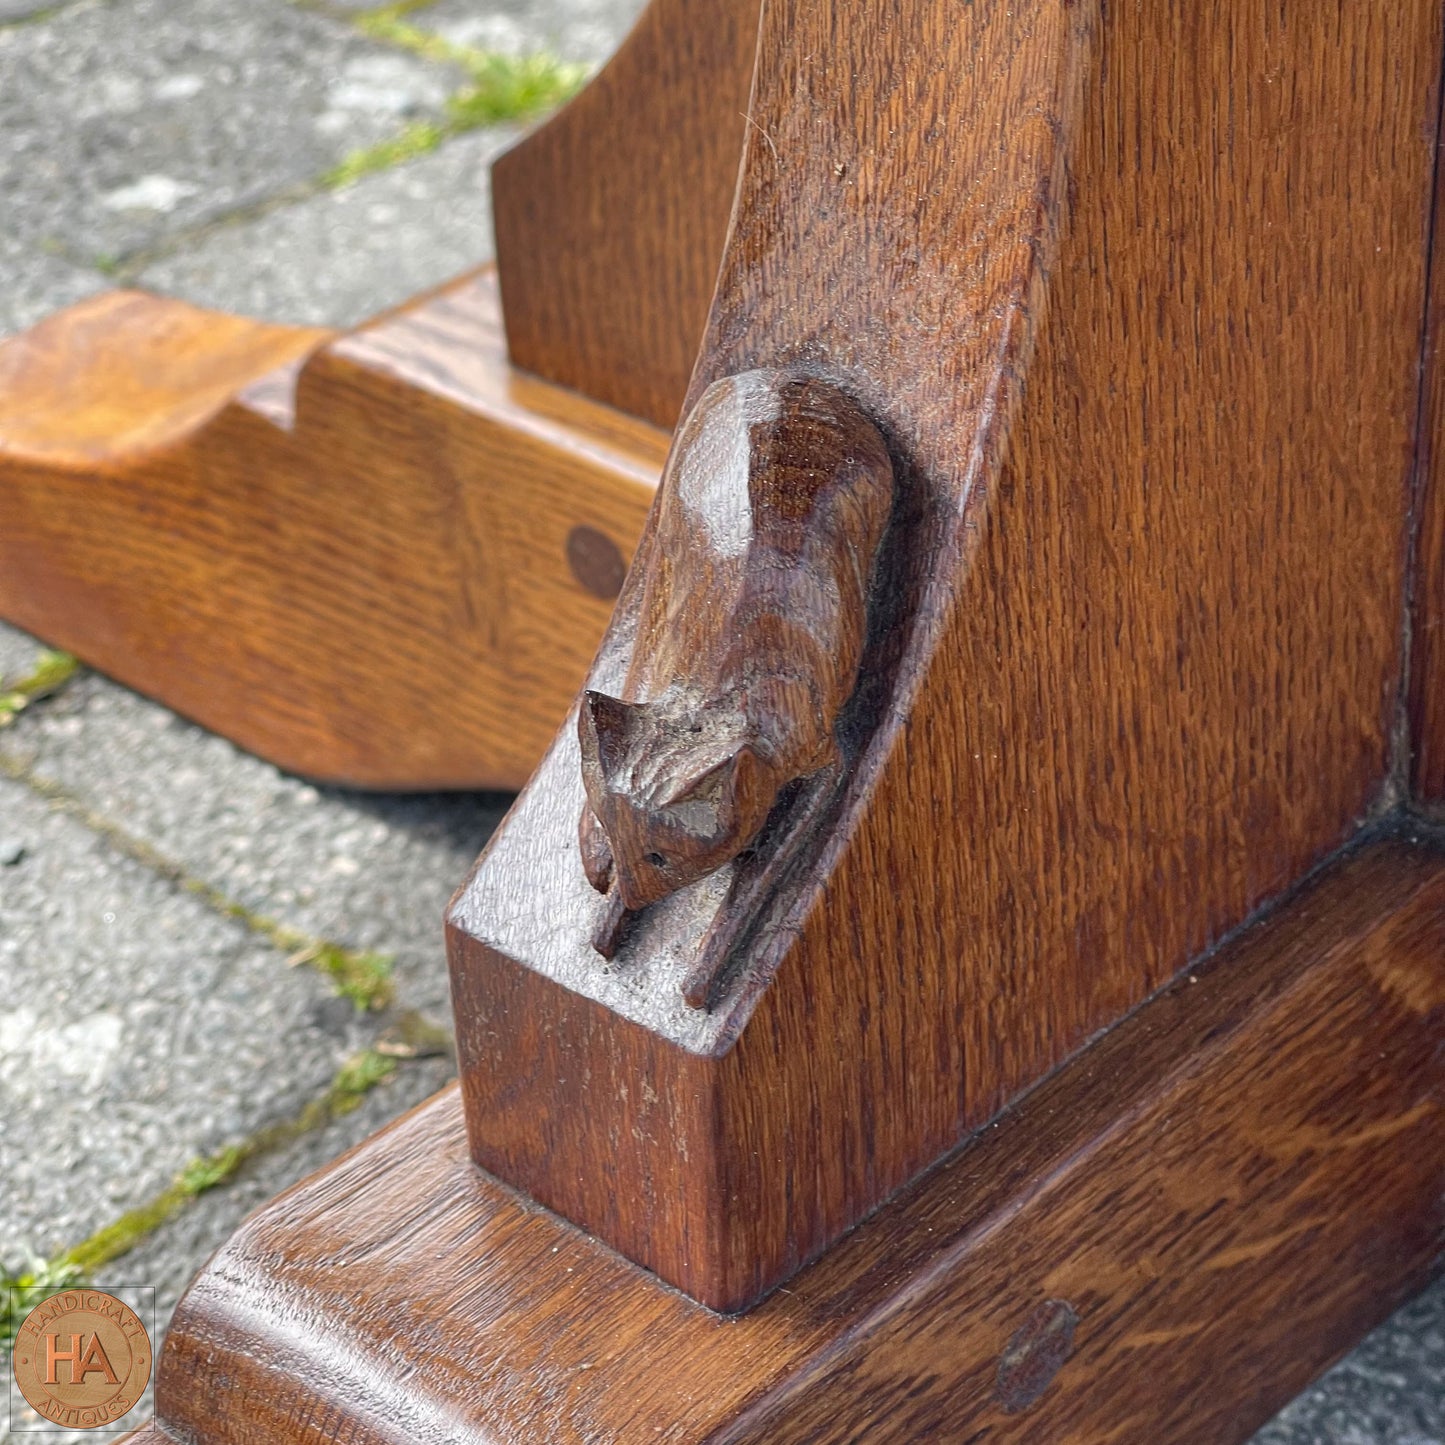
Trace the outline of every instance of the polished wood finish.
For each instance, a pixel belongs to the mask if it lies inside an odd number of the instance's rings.
[[[813,835],[824,795],[835,790],[867,735],[866,721],[847,715],[865,650],[868,595],[895,494],[892,461],[881,433],[845,393],[807,376],[756,370],[709,386],[682,425],[662,486],[654,544],[648,554],[637,627],[620,696],[587,689],[578,713],[581,772],[586,795],[578,835],[583,868],[594,889],[609,896],[594,946],[606,958],[616,957],[620,929],[653,954],[671,949],[676,923],[652,930],[650,905],[682,893],[681,907],[710,917],[683,993],[690,1006],[703,1007],[753,915]],[[725,867],[730,875],[720,902],[705,881]]]
[[[0,346],[0,455],[73,468],[119,460],[182,443],[258,378],[287,375],[332,335],[323,329],[280,327],[202,310],[176,300],[118,290],[86,301]]]
[[[345,335],[263,326],[130,292],[87,301],[0,347],[0,615],[288,769],[325,781],[390,788],[515,787],[528,775],[585,674],[653,495],[667,437],[647,424],[516,371],[507,363],[493,275],[481,272]]]
[[[1235,1445],[1437,1268],[1445,1217],[1445,1098],[1440,1023],[1445,1014],[1445,866],[1438,852],[1385,841],[1361,850],[1143,1007],[745,1317],[715,1315],[470,1166],[457,1096],[450,1090],[255,1215],[209,1264],[178,1308],[158,1370],[157,1411],[174,1438],[204,1445],[477,1441],[524,1445],[624,1442],[912,1445],[935,1440],[1062,1445]]]
[[[1409,755],[1401,758],[1402,781],[1418,808],[1439,817],[1445,809],[1445,474],[1445,309],[1445,283],[1439,249],[1445,215],[1445,153],[1437,151],[1428,306],[1423,337],[1420,410],[1414,460],[1415,512],[1408,639],[1409,661],[1408,689],[1398,743]]]
[[[590,947],[597,906],[575,840],[583,793],[571,719],[456,903],[449,926],[468,1123],[476,1160],[706,1303],[735,1310],[777,1284],[1327,855],[1396,794],[1391,752],[1402,679],[1403,581],[1443,17],[1431,0],[1388,6],[1126,5],[777,0],[765,9],[741,190],[693,391],[759,366],[824,376],[859,400],[890,440],[900,491],[866,685],[878,719],[814,861],[772,905],[732,983],[703,1014],[676,1001],[699,937],[680,926],[670,956],[603,964]],[[591,685],[616,692],[660,536],[655,512]]]
[[[760,0],[652,0],[612,61],[566,108],[496,162],[492,174],[498,258],[510,351],[515,364],[665,427],[675,426],[703,332],[736,189],[757,37]]]

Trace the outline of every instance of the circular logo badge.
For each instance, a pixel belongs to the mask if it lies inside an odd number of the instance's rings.
[[[68,1289],[41,1302],[26,1317],[16,1335],[13,1354],[15,1380],[25,1400],[47,1421],[73,1429],[97,1428],[116,1422],[136,1405],[149,1380],[152,1358],[149,1338],[138,1315],[119,1299],[96,1289]]]

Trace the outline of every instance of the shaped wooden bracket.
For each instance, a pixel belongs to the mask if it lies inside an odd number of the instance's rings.
[[[515,370],[506,359],[494,274],[486,270],[346,335],[259,325],[139,293],[114,293],[79,305],[0,347],[0,614],[282,766],[316,779],[372,787],[514,787],[526,778],[585,674],[651,501],[668,437],[646,423]]]

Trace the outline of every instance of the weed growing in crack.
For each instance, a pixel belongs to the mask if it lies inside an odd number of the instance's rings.
[[[12,1272],[0,1266],[0,1288],[5,1296],[0,1304],[0,1343],[9,1343],[26,1312],[52,1294],[87,1282],[96,1270],[129,1252],[202,1194],[229,1181],[251,1160],[280,1148],[355,1110],[370,1091],[397,1071],[396,1058],[368,1048],[346,1060],[337,1071],[324,1093],[307,1104],[295,1117],[262,1128],[246,1139],[189,1162],[166,1189],[99,1230],[87,1239],[48,1260],[32,1259],[25,1269]]]
[[[535,118],[571,98],[587,78],[591,67],[541,52],[519,57],[455,44],[408,23],[403,16],[421,7],[403,2],[356,17],[355,26],[369,37],[404,49],[434,63],[457,65],[468,73],[468,82],[447,99],[443,121],[414,121],[393,138],[354,152],[324,176],[322,185],[334,189],[350,185],[362,177],[432,152],[445,140],[474,129]]]
[[[79,673],[80,665],[76,658],[67,653],[56,651],[45,651],[40,656],[30,674],[9,685],[0,685],[0,727],[7,726],[28,706],[59,691]]]

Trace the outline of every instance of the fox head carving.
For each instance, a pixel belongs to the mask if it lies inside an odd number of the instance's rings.
[[[579,719],[583,782],[591,807],[610,845],[617,886],[628,909],[639,909],[715,871],[749,845],[762,827],[776,799],[778,783],[757,741],[747,735],[743,714],[725,703],[694,703],[675,697],[633,704],[590,690],[585,693]]]

